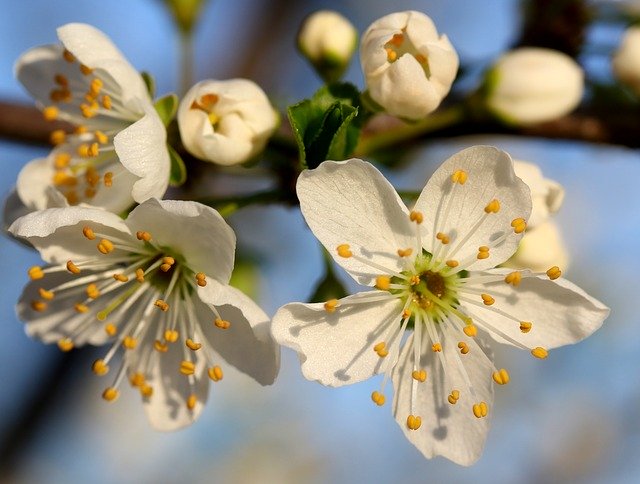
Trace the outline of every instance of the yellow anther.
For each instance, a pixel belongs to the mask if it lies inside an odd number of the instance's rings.
[[[95,283],[90,283],[86,288],[86,293],[88,297],[92,299],[96,299],[100,295],[100,291]]]
[[[47,304],[43,301],[37,300],[35,300],[31,302],[31,307],[34,311],[41,312],[45,311],[47,308]]]
[[[93,94],[97,96],[103,86],[103,82],[98,78],[94,78],[91,82],[90,84],[89,91]]]
[[[187,398],[186,405],[189,410],[193,410],[195,407],[197,403],[197,398],[195,394],[192,394]]]
[[[74,344],[72,340],[68,338],[61,338],[57,343],[60,350],[64,352],[66,352],[70,351],[74,348]]]
[[[122,346],[126,349],[131,350],[135,349],[137,345],[137,339],[134,337],[130,336],[126,336],[123,340],[122,342]]]
[[[107,187],[111,187],[113,184],[113,180],[114,174],[111,172],[106,172],[104,175],[103,180],[104,186]]]
[[[216,382],[222,380],[223,378],[223,374],[222,370],[220,366],[215,366],[208,369],[208,375],[210,379]]]
[[[520,321],[520,331],[523,333],[527,333],[531,331],[532,327],[532,323],[530,322],[526,322],[522,321],[521,323]]]
[[[485,213],[489,214],[490,213],[498,213],[500,209],[500,204],[498,200],[494,199],[486,205],[484,209]]]
[[[464,342],[459,342],[458,345],[457,345],[460,350],[460,353],[464,355],[468,354],[470,350],[468,345]]]
[[[487,259],[490,255],[490,248],[487,246],[480,246],[478,249],[477,259]]]
[[[432,345],[432,351],[435,352],[440,352],[442,351],[442,347],[441,343],[437,342]]]
[[[101,179],[99,172],[92,166],[89,166],[86,171],[85,174],[85,179],[90,186],[92,187],[96,187],[99,183]]]
[[[73,274],[77,275],[78,274],[81,272],[79,268],[70,260],[66,262],[66,269]]]
[[[546,271],[546,273],[549,278],[549,279],[554,280],[558,279],[561,275],[562,274],[560,269],[558,266],[554,266],[552,267]]]
[[[415,222],[419,224],[423,223],[424,219],[422,212],[414,210],[412,210],[409,215],[410,221]]]
[[[404,309],[402,313],[402,319],[407,319],[411,317],[412,313],[410,309]]]
[[[103,109],[110,110],[112,107],[112,101],[109,95],[103,95],[102,98],[102,106],[105,108]]]
[[[488,294],[481,294],[481,298],[482,298],[484,304],[488,306],[492,305],[495,303],[495,299],[491,296]]]
[[[65,169],[70,163],[71,159],[71,155],[67,153],[58,153],[54,158],[54,168],[58,169],[59,170]]]
[[[62,87],[64,87],[68,86],[68,81],[67,77],[61,74],[55,74],[54,77],[54,82]]]
[[[486,403],[484,402],[479,402],[481,403],[474,404],[472,408],[474,416],[477,418],[482,418],[487,416],[488,412],[488,407]]]
[[[118,390],[112,387],[107,387],[102,394],[102,398],[107,401],[111,402],[117,399],[119,395],[119,394]]]
[[[331,313],[335,312],[335,311],[338,306],[338,302],[339,303],[337,299],[333,299],[326,301],[324,304],[324,308],[327,312]]]
[[[214,111],[208,113],[208,118],[211,125],[214,126],[219,122],[220,118]]]
[[[154,342],[154,349],[159,352],[167,352],[168,350],[168,345],[161,342],[162,341],[156,340]]]
[[[195,342],[191,339],[190,338],[186,339],[185,343],[188,348],[194,351],[195,351],[199,350],[202,346],[202,344],[200,343]]]
[[[195,372],[195,365],[192,361],[183,360],[181,363],[179,371],[184,375],[193,375]]]
[[[135,272],[136,276],[136,280],[141,283],[144,282],[144,270],[140,268],[137,268]]]
[[[414,286],[419,284],[420,282],[420,276],[416,274],[414,274],[410,279],[410,285]]]
[[[109,366],[107,365],[103,359],[98,359],[96,360],[95,360],[92,366],[92,370],[96,375],[101,376],[107,374],[109,370]]]
[[[96,114],[90,105],[84,103],[79,106],[81,113],[84,118],[89,119],[95,116]]]
[[[197,285],[201,287],[205,287],[207,285],[206,276],[204,273],[200,272],[195,274],[195,277]]]
[[[421,382],[425,382],[427,377],[427,374],[425,370],[421,369],[422,370],[414,370],[412,373],[412,378],[417,381]]]
[[[230,322],[219,318],[217,318],[214,320],[214,324],[217,328],[225,330],[229,328],[231,324]]]
[[[405,249],[398,249],[397,252],[398,256],[403,257],[408,257],[413,253],[413,249],[409,248]]]
[[[84,134],[84,133],[88,132],[88,128],[84,125],[77,125],[74,130],[75,134]]]
[[[141,395],[145,398],[149,398],[152,396],[153,392],[153,387],[150,386],[145,384],[139,388],[140,390]]]
[[[159,308],[164,312],[168,311],[169,307],[169,304],[164,301],[160,299],[159,299],[155,301],[154,305]]]
[[[108,336],[112,337],[116,335],[117,331],[117,327],[113,324],[111,323],[107,323],[104,328],[104,329]]]
[[[174,265],[175,264],[175,260],[174,258],[169,256],[166,256],[162,258],[164,264]]]
[[[514,286],[518,286],[520,283],[522,279],[522,275],[520,271],[515,271],[506,275],[504,281],[508,284],[510,284]]]
[[[33,280],[38,280],[43,278],[44,277],[44,273],[41,267],[39,266],[33,266],[28,269],[27,273],[30,279]]]
[[[448,235],[441,232],[438,232],[436,235],[436,239],[441,241],[441,243],[445,245],[450,243],[450,239]]]
[[[161,264],[160,269],[161,271],[166,273],[167,272],[172,269],[172,265],[164,263],[165,264]]]
[[[113,278],[117,281],[122,282],[128,282],[129,278],[125,274],[119,273],[115,273],[117,274],[113,274]]]
[[[80,64],[80,69],[83,75],[90,75],[93,71],[93,69],[83,64]]]
[[[380,406],[384,405],[385,401],[385,396],[381,393],[379,391],[376,391],[372,392],[371,397],[372,401],[377,405]]]
[[[386,276],[378,276],[376,279],[376,288],[382,290],[389,290],[391,282],[391,281],[390,277]]]
[[[460,393],[458,390],[454,390],[449,394],[447,399],[450,404],[455,405],[459,399],[460,395]]]
[[[49,106],[44,108],[42,112],[43,116],[46,121],[53,121],[57,119],[59,114],[59,109],[55,106]]]
[[[53,184],[57,186],[73,186],[77,185],[78,181],[76,177],[63,172],[57,171],[53,176]]]
[[[388,350],[385,342],[378,342],[373,348],[374,352],[376,352],[378,356],[382,358],[387,356],[388,354]]]
[[[466,183],[468,177],[467,173],[463,170],[456,170],[452,175],[450,180],[454,183],[458,183],[462,185]]]
[[[516,218],[511,222],[511,226],[513,227],[515,234],[519,234],[525,231],[527,225],[525,219],[523,218]]]
[[[508,372],[504,369],[500,369],[492,374],[493,381],[500,385],[504,385],[508,383],[510,379]]]
[[[420,428],[421,424],[421,417],[412,415],[407,416],[407,427],[411,430],[416,430]]]
[[[63,57],[67,62],[71,63],[75,61],[75,56],[69,51],[65,49],[63,52]]]
[[[79,313],[85,313],[89,311],[90,309],[88,306],[82,303],[77,303],[75,304],[74,305],[74,309]]]
[[[479,252],[488,252],[490,251],[490,247],[486,246],[480,246],[478,249]]]
[[[387,54],[387,58],[388,62],[395,62],[397,59],[397,52],[391,48],[389,47],[388,46],[385,50]]]
[[[71,190],[64,193],[64,195],[70,205],[77,205],[79,202],[79,198],[75,190]]]
[[[200,104],[206,109],[210,108],[216,104],[219,100],[219,96],[217,94],[213,93],[207,93],[200,98]]]
[[[151,239],[152,238],[150,233],[145,231],[137,231],[136,234],[137,239],[140,240],[147,242],[149,242]]]
[[[446,265],[451,268],[454,268],[458,266],[459,264],[460,263],[456,260],[448,260],[447,262],[446,260]]]
[[[105,255],[111,253],[114,249],[115,247],[113,243],[107,239],[102,239],[97,245],[99,252]]]
[[[85,237],[90,240],[94,240],[96,237],[95,233],[90,227],[86,226],[84,228],[83,226],[82,232],[84,236]]]
[[[350,249],[350,245],[348,244],[342,244],[336,247],[337,252],[340,257],[347,258],[352,257],[353,253]]]
[[[545,348],[539,347],[537,347],[531,350],[531,354],[535,357],[539,359],[543,359],[547,358],[548,354],[548,352]]]
[[[50,90],[49,99],[55,103],[62,102],[70,102],[73,97],[71,91],[66,88],[60,89],[55,89],[51,91]]]
[[[52,300],[54,297],[54,292],[46,290],[43,288],[39,288],[39,296],[46,300]]]
[[[176,342],[178,340],[179,336],[179,335],[178,331],[174,330],[166,330],[164,333],[164,338],[167,342],[172,343]]]
[[[404,40],[404,35],[401,33],[397,33],[392,36],[392,38],[387,42],[397,47],[399,47],[403,44]]]
[[[109,140],[108,136],[101,131],[98,130],[94,132],[94,135],[98,143],[103,144],[107,144]]]
[[[134,372],[130,377],[130,384],[134,387],[140,387],[145,384],[146,380],[146,379],[143,373],[139,372]]]
[[[463,332],[469,337],[475,337],[477,334],[477,328],[474,324],[469,324],[463,328]]]
[[[59,145],[65,142],[66,137],[66,133],[64,130],[59,129],[52,131],[50,134],[50,140],[51,144],[55,145]]]

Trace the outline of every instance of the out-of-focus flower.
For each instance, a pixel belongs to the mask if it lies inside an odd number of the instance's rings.
[[[417,120],[423,118],[436,109],[449,91],[457,72],[459,62],[457,54],[446,35],[439,36],[435,26],[431,19],[423,13],[414,11],[392,13],[379,19],[369,26],[362,38],[360,56],[366,83],[370,97],[390,114],[410,120]]]
[[[186,94],[181,102],[178,112],[178,122],[182,141],[186,149],[196,157],[222,165],[232,165],[246,162],[263,150],[268,140],[278,126],[278,116],[263,90],[255,83],[246,79],[233,79],[229,80],[204,80],[192,87]]]
[[[358,33],[352,23],[338,12],[327,10],[322,10],[309,15],[304,21],[298,34],[297,41],[299,50],[314,66],[320,75],[328,82],[336,80],[340,77],[349,63],[357,45]]]
[[[527,228],[529,230],[548,220],[550,216],[558,211],[562,204],[564,199],[564,188],[557,182],[544,177],[540,168],[535,164],[523,161],[515,160],[514,165],[515,174],[530,188],[532,200],[532,210],[531,215],[528,221]]]
[[[30,279],[17,306],[18,315],[25,322],[28,334],[47,343],[56,342],[64,352],[87,343],[98,345],[111,340],[112,345],[104,357],[95,361],[93,371],[100,376],[108,373],[113,358],[119,350],[124,352],[121,366],[102,396],[109,401],[116,399],[124,377],[140,391],[147,414],[153,426],[162,430],[176,429],[192,423],[197,417],[207,399],[209,380],[218,381],[224,376],[220,364],[225,361],[264,385],[274,382],[279,366],[279,350],[269,334],[269,319],[252,300],[228,284],[234,263],[235,234],[216,211],[199,203],[150,199],[134,209],[126,220],[103,210],[80,207],[54,208],[32,213],[16,221],[9,229],[14,235],[26,239],[38,250],[49,266],[29,268]]]
[[[527,47],[514,50],[502,56],[486,75],[485,85],[487,106],[491,112],[504,122],[517,125],[525,125],[554,120],[568,113],[578,106],[582,97],[584,88],[584,76],[581,67],[570,57],[560,52],[548,49]]]
[[[57,32],[62,45],[48,45],[31,49],[21,56],[16,65],[16,75],[25,88],[33,95],[47,120],[64,120],[76,126],[72,134],[58,129],[51,133],[51,140],[56,146],[48,157],[34,160],[26,165],[18,176],[17,191],[23,203],[32,209],[41,209],[52,206],[85,204],[102,208],[117,213],[151,197],[162,197],[169,183],[170,160],[166,145],[166,130],[154,107],[142,78],[105,34],[89,25],[73,23],[60,27]]]
[[[612,62],[612,66],[614,74],[619,81],[629,86],[636,94],[640,95],[640,27],[636,26],[632,26],[626,30],[620,45],[613,57]]]
[[[305,377],[333,387],[358,382],[378,373],[385,375],[380,391],[373,392],[372,399],[378,406],[385,403],[384,388],[390,377],[395,389],[393,412],[406,437],[427,457],[442,455],[464,466],[473,463],[480,455],[489,428],[487,416],[493,400],[493,382],[502,385],[509,381],[508,371],[496,368],[479,332],[528,351],[536,358],[547,358],[547,349],[578,342],[599,328],[609,310],[572,283],[562,280],[557,266],[541,273],[494,268],[511,256],[517,246],[531,210],[529,188],[515,175],[509,155],[491,147],[472,147],[453,156],[433,174],[411,212],[406,208],[392,187],[372,165],[356,159],[340,162],[326,161],[315,170],[302,172],[296,187],[303,215],[313,232],[341,266],[357,281],[376,289],[317,304],[287,304],[273,318],[272,331],[277,341],[298,351]]]
[[[557,266],[565,270],[569,267],[569,255],[559,229],[556,223],[552,221],[546,221],[533,228],[528,227],[516,251],[502,266],[517,269],[526,268],[535,271],[542,271],[551,266]]]

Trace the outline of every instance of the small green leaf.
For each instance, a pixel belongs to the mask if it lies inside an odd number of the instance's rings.
[[[340,160],[347,159],[356,147],[360,133],[360,127],[355,125],[354,121],[358,115],[358,108],[349,108],[353,110],[344,119],[341,125],[335,133],[329,146],[326,156],[327,159],[336,160]]]
[[[175,115],[178,107],[178,98],[176,94],[170,93],[157,100],[154,104],[154,106],[165,126],[168,126],[171,121]]]
[[[154,77],[148,72],[145,71],[141,72],[141,77],[142,77],[147,89],[150,98],[152,99],[155,97],[156,85]]]
[[[180,186],[186,181],[187,177],[187,172],[185,164],[180,155],[176,152],[174,148],[167,144],[167,148],[170,156],[171,163],[170,174],[170,179],[169,184],[172,186]]]

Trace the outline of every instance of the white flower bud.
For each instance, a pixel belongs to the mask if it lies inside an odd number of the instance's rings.
[[[517,250],[510,259],[501,266],[513,268],[528,268],[534,271],[545,271],[550,267],[556,265],[565,271],[569,264],[569,256],[557,225],[551,221],[546,221],[532,229],[528,227],[520,243]]]
[[[515,174],[524,182],[528,185],[531,191],[532,203],[532,212],[527,224],[529,230],[547,221],[551,215],[557,212],[561,206],[564,199],[564,188],[556,181],[544,178],[542,173],[539,167],[532,163],[521,161],[514,161],[514,166]]]
[[[423,13],[412,11],[389,14],[371,24],[363,36],[361,43],[361,63],[370,97],[390,114],[406,119],[415,120],[423,118],[436,109],[449,91],[457,72],[459,62],[457,54],[446,35],[439,36],[435,26],[431,19]]]
[[[640,95],[640,27],[631,27],[626,30],[621,43],[612,60],[612,66],[615,77],[621,82],[629,86],[636,94]]]
[[[308,16],[303,23],[298,34],[298,46],[300,50],[311,62],[323,77],[329,77],[332,81],[341,74],[349,62],[357,45],[358,33],[354,26],[343,16],[337,12],[328,10],[320,10]]]
[[[548,49],[536,48],[520,48],[503,55],[489,72],[486,79],[488,95],[486,100],[488,108],[502,121],[517,125],[525,125],[554,120],[572,111],[580,102],[584,88],[584,76],[581,67],[570,57],[560,52]]]
[[[252,81],[244,79],[202,81],[191,88],[186,94],[181,102],[178,112],[178,124],[182,141],[186,149],[196,157],[222,165],[232,165],[246,162],[263,150],[269,138],[277,128],[278,116],[262,89]]]

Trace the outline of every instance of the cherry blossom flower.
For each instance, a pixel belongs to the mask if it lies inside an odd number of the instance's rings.
[[[333,387],[359,382],[381,372],[385,376],[380,388],[371,395],[376,405],[384,405],[386,384],[391,379],[394,389],[393,412],[406,437],[427,457],[442,455],[461,465],[470,465],[480,456],[489,426],[494,384],[504,385],[511,379],[506,369],[495,366],[484,336],[520,348],[541,359],[547,358],[549,349],[579,341],[598,329],[609,312],[605,306],[562,277],[558,266],[537,274],[527,270],[495,269],[515,251],[531,211],[530,189],[514,174],[512,161],[506,153],[491,147],[471,147],[449,158],[428,181],[413,210],[409,211],[391,186],[371,164],[355,159],[341,162],[325,161],[317,169],[301,173],[297,187],[302,212],[311,230],[337,261],[357,282],[374,288],[342,299],[313,304],[294,303],[283,306],[273,318],[272,331],[277,342],[297,350],[305,377]]]
[[[26,324],[27,333],[47,343],[57,343],[63,352],[85,344],[101,345],[109,341],[111,345],[104,356],[93,363],[93,371],[100,376],[108,374],[117,354],[122,354],[122,361],[102,396],[110,402],[117,398],[124,378],[140,391],[151,425],[162,430],[173,430],[189,424],[197,418],[207,399],[209,382],[222,380],[224,361],[264,385],[273,383],[279,368],[279,350],[269,334],[269,318],[250,298],[228,284],[234,264],[235,234],[215,210],[195,202],[149,200],[132,210],[126,221],[105,210],[81,207],[53,208],[31,213],[17,220],[9,229],[14,235],[29,240],[49,265],[29,268],[30,279],[17,306],[18,315]]]
[[[141,75],[133,68],[105,34],[90,25],[71,23],[58,28],[57,33],[61,43],[33,48],[22,55],[16,65],[16,74],[19,80],[34,97],[46,120],[62,120],[74,126],[72,133],[61,129],[51,131],[51,141],[55,146],[49,156],[30,161],[20,173],[17,184],[17,191],[23,203],[33,210],[55,206],[86,204],[118,213],[151,197],[162,197],[169,183],[170,160],[166,145],[166,130],[154,107]]]

